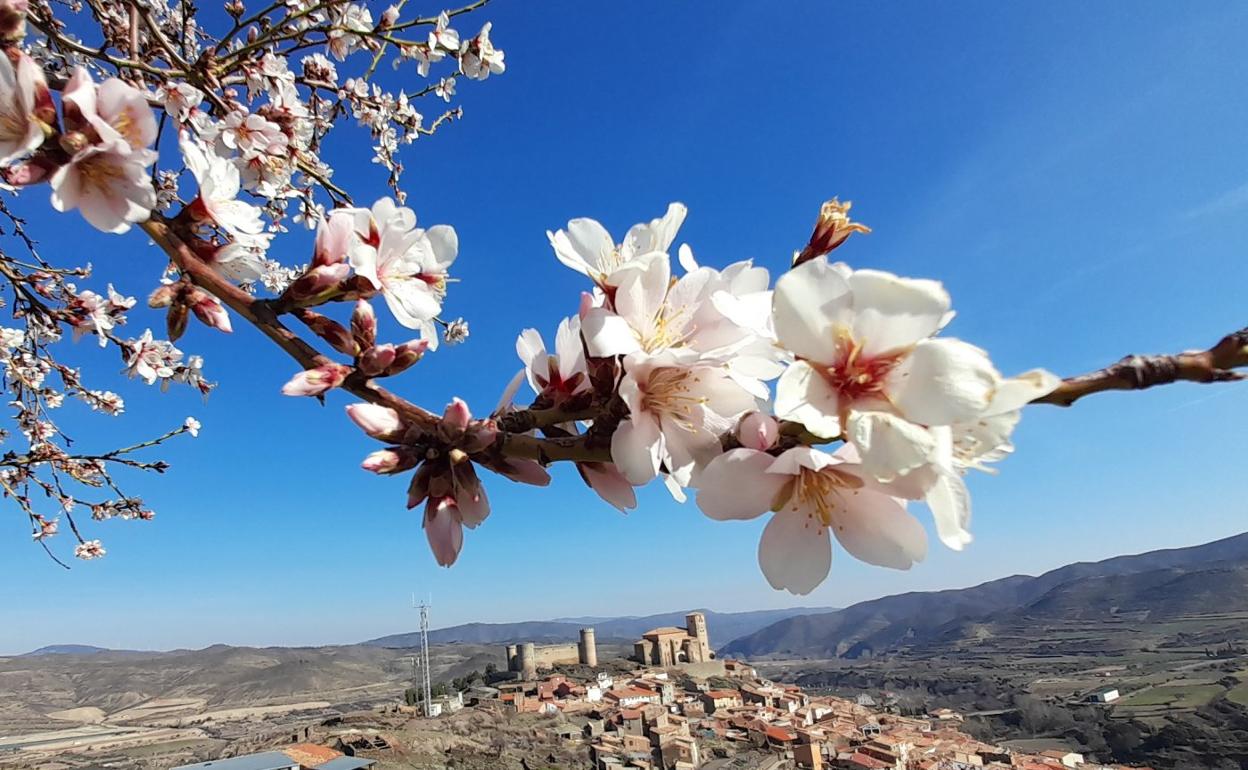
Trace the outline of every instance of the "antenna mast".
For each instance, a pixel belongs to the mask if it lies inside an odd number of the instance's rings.
[[[420,681],[422,699],[422,709],[426,717],[431,715],[432,694],[430,665],[428,643],[428,620],[430,604],[424,601],[417,605],[413,594],[413,607],[420,611],[420,636],[421,648],[419,657]]]

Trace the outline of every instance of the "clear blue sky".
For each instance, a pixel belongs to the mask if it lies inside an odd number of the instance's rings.
[[[471,342],[429,357],[400,382],[401,391],[434,408],[459,394],[483,414],[518,367],[513,338],[528,325],[550,338],[560,317],[574,311],[582,278],[556,263],[543,232],[577,216],[594,216],[617,233],[680,199],[692,212],[681,234],[705,264],[753,258],[776,271],[804,240],[820,202],[834,194],[854,200],[854,213],[876,230],[837,253],[851,263],[944,280],[960,313],[951,332],[988,348],[1006,373],[1041,365],[1071,375],[1128,354],[1204,346],[1248,322],[1243,288],[1248,280],[1248,61],[1248,5],[1239,2],[1049,4],[544,2],[497,1],[462,31],[490,17],[509,71],[483,84],[460,81],[466,120],[407,150],[410,200],[424,224],[451,222],[460,232],[459,278],[446,309],[472,322]],[[114,376],[116,357],[83,343],[75,354],[98,365],[95,383],[128,396],[126,416],[77,420],[82,447],[101,447],[148,436],[193,414],[205,423],[201,437],[169,448],[170,473],[129,480],[159,511],[155,522],[88,524],[109,557],[63,572],[30,543],[27,522],[12,506],[0,522],[0,653],[69,642],[131,647],[352,642],[413,627],[410,593],[432,593],[435,624],[671,610],[700,606],[732,611],[798,603],[768,587],[755,562],[762,521],[716,524],[656,488],[642,492],[640,509],[625,518],[599,501],[562,467],[549,491],[490,482],[494,512],[450,571],[435,567],[415,515],[404,510],[404,479],[377,479],[356,467],[372,446],[341,414],[347,398],[335,393],[326,409],[276,392],[296,369],[248,327],[224,340],[195,325],[179,347],[203,354],[219,389],[206,404],[184,389],[162,394]],[[1017,434],[1018,452],[996,476],[973,477],[975,544],[959,555],[934,544],[928,561],[905,574],[866,567],[837,552],[831,578],[801,604],[842,605],[888,593],[959,586],[1079,560],[1206,541],[1248,529],[1242,478],[1248,386],[1187,386],[1091,398],[1070,411],[1033,407]],[[162,265],[140,235],[101,236],[79,226],[78,218],[35,214],[48,252],[92,261],[125,292],[145,297]],[[384,180],[360,148],[344,149],[339,135],[339,177],[367,201],[384,193]],[[283,255],[289,263],[306,259],[306,240],[292,239]],[[142,310],[132,317],[133,334],[162,321]],[[46,189],[29,195],[24,210],[45,211]]]

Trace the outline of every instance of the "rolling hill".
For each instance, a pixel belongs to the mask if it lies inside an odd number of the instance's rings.
[[[1035,577],[1016,575],[964,589],[901,594],[863,602],[835,612],[801,615],[784,619],[721,647],[720,654],[750,657],[772,656],[853,658],[899,648],[921,646],[925,640],[949,639],[949,628],[972,621],[1007,621],[1017,624],[1028,619],[1087,617],[1102,617],[1131,613],[1161,617],[1195,613],[1248,610],[1248,533],[1206,544],[1068,565]]]
[[[686,610],[645,616],[564,618],[548,621],[530,621],[511,623],[472,623],[429,631],[430,642],[434,644],[466,643],[477,644],[504,644],[523,641],[543,643],[577,640],[581,627],[593,625],[598,642],[613,641],[631,642],[650,629],[665,626],[684,626]],[[834,608],[787,608],[781,609],[723,613],[703,609],[712,642],[721,644],[752,633],[780,620],[803,614],[829,612]],[[416,631],[373,639],[363,643],[368,646],[392,648],[419,646],[419,635]]]

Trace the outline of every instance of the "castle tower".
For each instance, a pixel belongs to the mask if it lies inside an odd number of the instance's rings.
[[[698,612],[691,612],[686,615],[687,631],[688,635],[696,640],[697,649],[696,653],[691,651],[690,659],[699,662],[711,661],[712,656],[704,613]]]
[[[527,681],[536,680],[537,664],[536,647],[533,642],[527,642],[522,644],[519,650],[519,666],[523,679]]]
[[[518,650],[517,645],[506,645],[506,651],[507,671],[519,671]]]
[[[597,666],[597,656],[595,634],[594,628],[581,628],[578,649],[579,663],[592,666]]]

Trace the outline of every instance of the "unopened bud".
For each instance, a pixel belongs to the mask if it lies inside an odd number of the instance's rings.
[[[738,438],[742,446],[751,449],[766,451],[774,447],[779,437],[779,425],[773,417],[759,412],[751,412],[741,419],[738,429]]]
[[[385,371],[385,376],[394,376],[406,370],[419,361],[430,346],[428,340],[416,339],[397,346],[394,360]]]
[[[326,341],[336,350],[346,355],[354,357],[359,354],[359,348],[351,333],[339,323],[324,315],[310,311],[303,311],[302,320],[314,333]]]
[[[196,287],[192,287],[188,293],[188,300],[191,310],[202,323],[225,333],[232,333],[232,327],[228,313],[225,308],[216,297]]]
[[[246,8],[241,0],[232,0],[226,3],[224,7],[226,12],[237,21],[246,12]]]
[[[382,14],[379,28],[385,29],[393,26],[398,20],[400,13],[399,9],[396,5],[391,5]]]
[[[374,346],[366,350],[359,356],[358,365],[360,369],[366,376],[375,377],[384,374],[394,362],[397,354],[396,346],[388,343]]]
[[[315,304],[338,293],[338,284],[350,274],[350,266],[346,264],[336,264],[334,265],[323,265],[314,267],[292,283],[282,295],[283,299],[302,305]]]
[[[415,467],[419,461],[419,457],[415,451],[408,447],[393,447],[376,451],[367,456],[361,465],[363,469],[374,473],[387,475],[402,472]]]
[[[359,299],[351,317],[351,333],[360,350],[365,350],[374,346],[376,341],[377,325],[377,320],[375,312],[368,300]]]
[[[397,441],[404,432],[404,426],[396,411],[391,408],[369,403],[359,403],[346,406],[346,411],[350,419],[368,435],[373,438],[388,441]]]
[[[249,43],[254,43],[259,37],[259,31],[254,25],[248,28],[247,34],[247,38]]]
[[[282,387],[282,394],[290,396],[316,396],[341,385],[352,371],[351,367],[333,363],[300,372]]]

